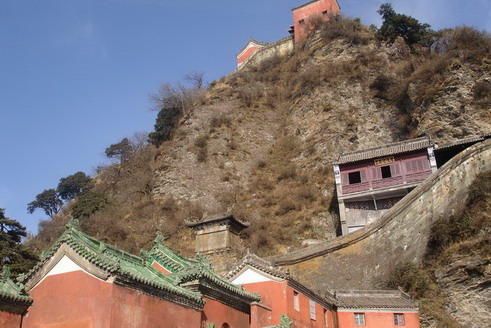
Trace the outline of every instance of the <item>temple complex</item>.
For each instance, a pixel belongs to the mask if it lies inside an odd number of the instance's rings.
[[[283,55],[292,51],[294,43],[302,42],[309,34],[312,30],[316,22],[328,20],[330,15],[338,15],[340,12],[340,7],[337,0],[313,0],[298,6],[292,9],[292,13],[293,25],[291,25],[289,31],[290,37],[285,38],[272,43],[266,43],[251,39],[246,44],[237,55],[237,68],[240,69],[249,62],[257,64],[263,60],[276,55]]]
[[[63,234],[42,256],[38,264],[26,274],[19,276],[17,284],[9,276],[8,268],[4,268],[0,281],[0,326],[8,328],[36,328],[40,327],[61,328],[112,327],[241,328],[293,327],[306,328],[339,328],[352,327],[363,318],[365,327],[391,327],[395,321],[406,327],[419,327],[418,304],[397,292],[379,292],[377,297],[366,291],[350,291],[357,300],[362,295],[370,294],[373,300],[363,295],[362,301],[351,303],[345,292],[309,289],[286,271],[273,266],[270,262],[249,252],[234,264],[232,269],[225,275],[217,274],[210,259],[202,254],[213,254],[217,251],[231,251],[241,245],[234,241],[237,229],[242,229],[244,224],[230,216],[190,224],[197,229],[197,256],[193,259],[182,257],[165,246],[161,235],[156,237],[153,248],[136,256],[104,243],[80,231],[77,220],[71,220]],[[372,312],[379,313],[376,317]]]

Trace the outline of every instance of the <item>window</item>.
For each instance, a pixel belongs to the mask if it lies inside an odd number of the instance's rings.
[[[305,23],[304,19],[303,19],[299,21],[299,24],[302,25]]]
[[[293,300],[294,310],[298,311],[300,310],[299,305],[299,296],[297,292],[295,290],[293,293]]]
[[[355,325],[356,326],[365,326],[365,314],[363,313],[354,313]]]
[[[323,15],[327,15],[329,13],[327,12],[329,11],[326,10],[322,11],[322,13]]]
[[[313,300],[309,300],[310,315],[310,319],[312,320],[316,320],[316,311],[315,304],[316,304]]]
[[[397,326],[403,326],[405,325],[405,321],[404,314],[399,313],[395,313],[394,316],[394,324]]]
[[[354,172],[348,173],[349,183],[350,184],[361,183],[361,172],[359,171]]]
[[[392,177],[390,166],[382,166],[381,168],[382,178],[388,178]]]

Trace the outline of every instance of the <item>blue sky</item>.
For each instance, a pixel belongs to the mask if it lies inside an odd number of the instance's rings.
[[[36,233],[38,220],[47,217],[40,211],[27,215],[26,206],[42,190],[56,187],[60,178],[81,171],[91,174],[94,167],[105,162],[104,148],[135,132],[152,130],[156,113],[147,110],[150,106],[148,95],[156,90],[164,82],[176,82],[186,74],[195,71],[203,72],[207,81],[217,79],[235,69],[235,55],[250,37],[269,42],[286,36],[291,20],[291,8],[308,0],[251,0],[247,1],[215,0],[46,0],[40,1],[0,0],[0,148],[2,156],[0,163],[0,208],[6,208],[6,214],[27,226],[29,231]],[[391,2],[396,11],[410,15],[439,29],[464,24],[491,31],[491,0],[469,0],[465,2],[454,0],[397,0]],[[376,11],[383,1],[367,0],[339,0],[343,13],[348,16],[361,18],[364,23],[380,25],[380,19]]]

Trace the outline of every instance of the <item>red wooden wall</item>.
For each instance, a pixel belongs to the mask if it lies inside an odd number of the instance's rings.
[[[342,190],[342,194],[347,194],[392,186],[400,185],[404,183],[417,182],[426,179],[432,172],[431,166],[426,149],[409,154],[395,155],[393,163],[389,164],[392,177],[386,178],[382,177],[381,167],[387,165],[376,166],[373,159],[365,161],[340,165],[341,180]],[[360,171],[361,178],[361,182],[349,185],[349,173]]]

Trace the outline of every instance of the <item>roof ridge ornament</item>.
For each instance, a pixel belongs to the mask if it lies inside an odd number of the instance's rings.
[[[154,245],[157,246],[164,245],[165,237],[159,232],[157,232],[157,234],[154,240]]]
[[[196,256],[196,260],[198,261],[199,265],[204,267],[212,269],[211,268],[211,262],[208,256],[198,253]]]
[[[2,272],[0,276],[1,280],[5,281],[6,280],[11,278],[11,270],[9,266],[8,265],[4,265],[2,271]]]
[[[80,223],[79,219],[73,218],[75,217],[70,217],[69,221],[65,224],[67,230],[71,229],[74,230],[78,230],[79,226],[80,228]]]

